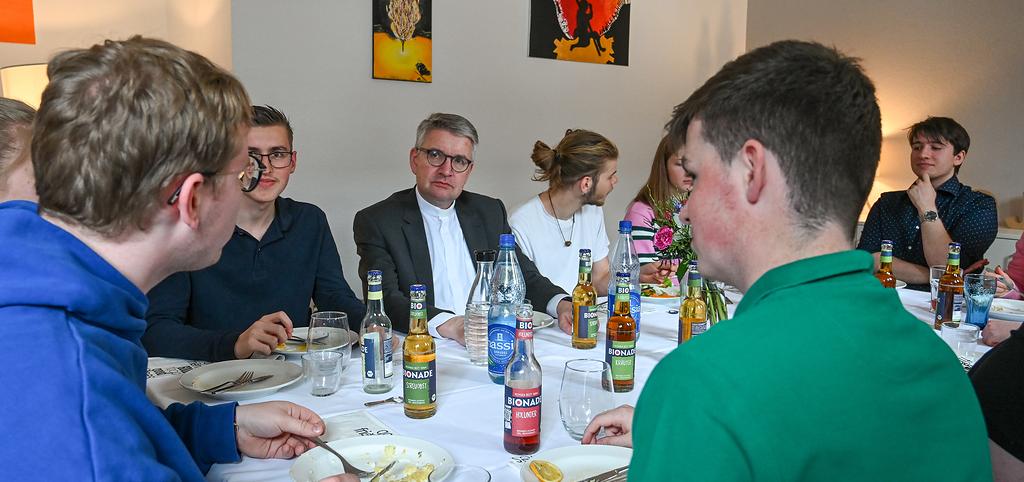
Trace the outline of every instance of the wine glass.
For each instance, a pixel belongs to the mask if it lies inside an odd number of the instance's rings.
[[[343,356],[342,364],[344,368],[351,356],[351,341],[348,325],[347,315],[343,312],[331,311],[319,311],[312,314],[307,335],[307,353],[326,350],[338,352]]]
[[[587,426],[595,416],[613,408],[613,393],[607,388],[612,386],[611,368],[605,361],[588,359],[577,359],[567,361],[564,368],[559,398],[559,408],[563,426],[574,440],[581,440]]]

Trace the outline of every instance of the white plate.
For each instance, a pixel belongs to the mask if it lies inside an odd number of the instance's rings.
[[[378,435],[343,439],[329,442],[329,446],[343,455],[351,464],[360,469],[369,470],[386,466],[392,459],[384,459],[386,446],[395,446],[394,459],[399,462],[386,474],[384,478],[391,474],[399,474],[408,467],[418,467],[428,464],[434,464],[434,470],[448,470],[455,463],[450,453],[435,444],[422,440],[408,437],[389,435]],[[334,456],[322,448],[317,447],[299,456],[288,473],[294,480],[301,482],[314,481],[343,472],[341,462]],[[422,480],[426,481],[426,474]]]
[[[906,287],[907,285],[908,284],[904,281],[900,280],[896,280],[895,287],[895,289],[902,289]]]
[[[302,379],[303,371],[302,367],[287,361],[268,359],[246,359],[220,362],[202,366],[184,374],[179,379],[179,384],[190,391],[198,392],[216,386],[226,381],[234,380],[246,371],[253,371],[255,377],[266,375],[274,375],[269,379],[233,390],[224,391],[214,395],[205,394],[218,399],[236,401],[261,397],[273,393]]]
[[[575,481],[594,476],[629,464],[633,449],[606,445],[575,445],[543,451],[533,456],[530,460],[542,460],[550,462],[557,466],[563,474],[563,481]],[[528,462],[521,467],[520,474],[522,482],[539,482],[537,478],[531,471]]]
[[[301,356],[307,352],[307,347],[305,343],[293,342],[288,341],[282,346],[281,344],[273,350],[273,352],[289,356]],[[295,327],[291,336],[305,339],[308,334],[308,327]],[[326,349],[326,347],[317,345],[317,349]],[[320,338],[326,338],[326,336]]]
[[[554,318],[547,314],[539,311],[534,311],[533,316],[534,314],[533,320],[534,326],[533,324],[534,329],[539,329],[548,327],[554,325]]]
[[[1024,301],[1005,299],[994,299],[990,308],[989,317],[995,319],[1024,322]]]
[[[671,304],[679,304],[680,300],[680,288],[675,286],[668,288],[663,287],[659,285],[641,284],[641,290],[645,287],[653,287],[658,293],[667,294],[676,294],[676,296],[667,297],[663,296],[641,296],[641,305],[644,303]]]

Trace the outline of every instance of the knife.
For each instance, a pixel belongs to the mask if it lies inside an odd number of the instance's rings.
[[[629,470],[629,466],[628,465],[610,470],[588,478],[582,480],[579,482],[602,482],[621,481],[625,480]]]
[[[270,374],[253,378],[253,379],[246,383],[232,385],[228,387],[222,389],[206,392],[211,395],[233,390],[237,388],[257,383],[271,378],[275,375]]]

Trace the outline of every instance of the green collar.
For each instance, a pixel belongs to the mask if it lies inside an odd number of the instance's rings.
[[[751,308],[775,291],[795,286],[802,285],[832,277],[860,272],[871,274],[874,266],[872,255],[860,250],[848,250],[799,260],[788,264],[777,267],[765,273],[755,282],[741,300],[735,312],[735,317]]]

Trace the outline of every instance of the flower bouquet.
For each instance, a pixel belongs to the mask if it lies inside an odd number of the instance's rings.
[[[679,260],[676,273],[681,289],[685,288],[684,278],[691,262],[697,259],[697,255],[692,247],[692,228],[690,224],[681,222],[678,215],[682,207],[687,200],[689,192],[684,192],[682,196],[672,199],[667,203],[663,203],[653,206],[653,216],[650,222],[651,228],[655,230],[653,244],[656,252],[662,260]],[[725,299],[721,284],[704,277],[702,284],[702,294],[707,307],[708,319],[711,325],[728,318]],[[670,285],[672,280],[666,279],[665,284]]]

